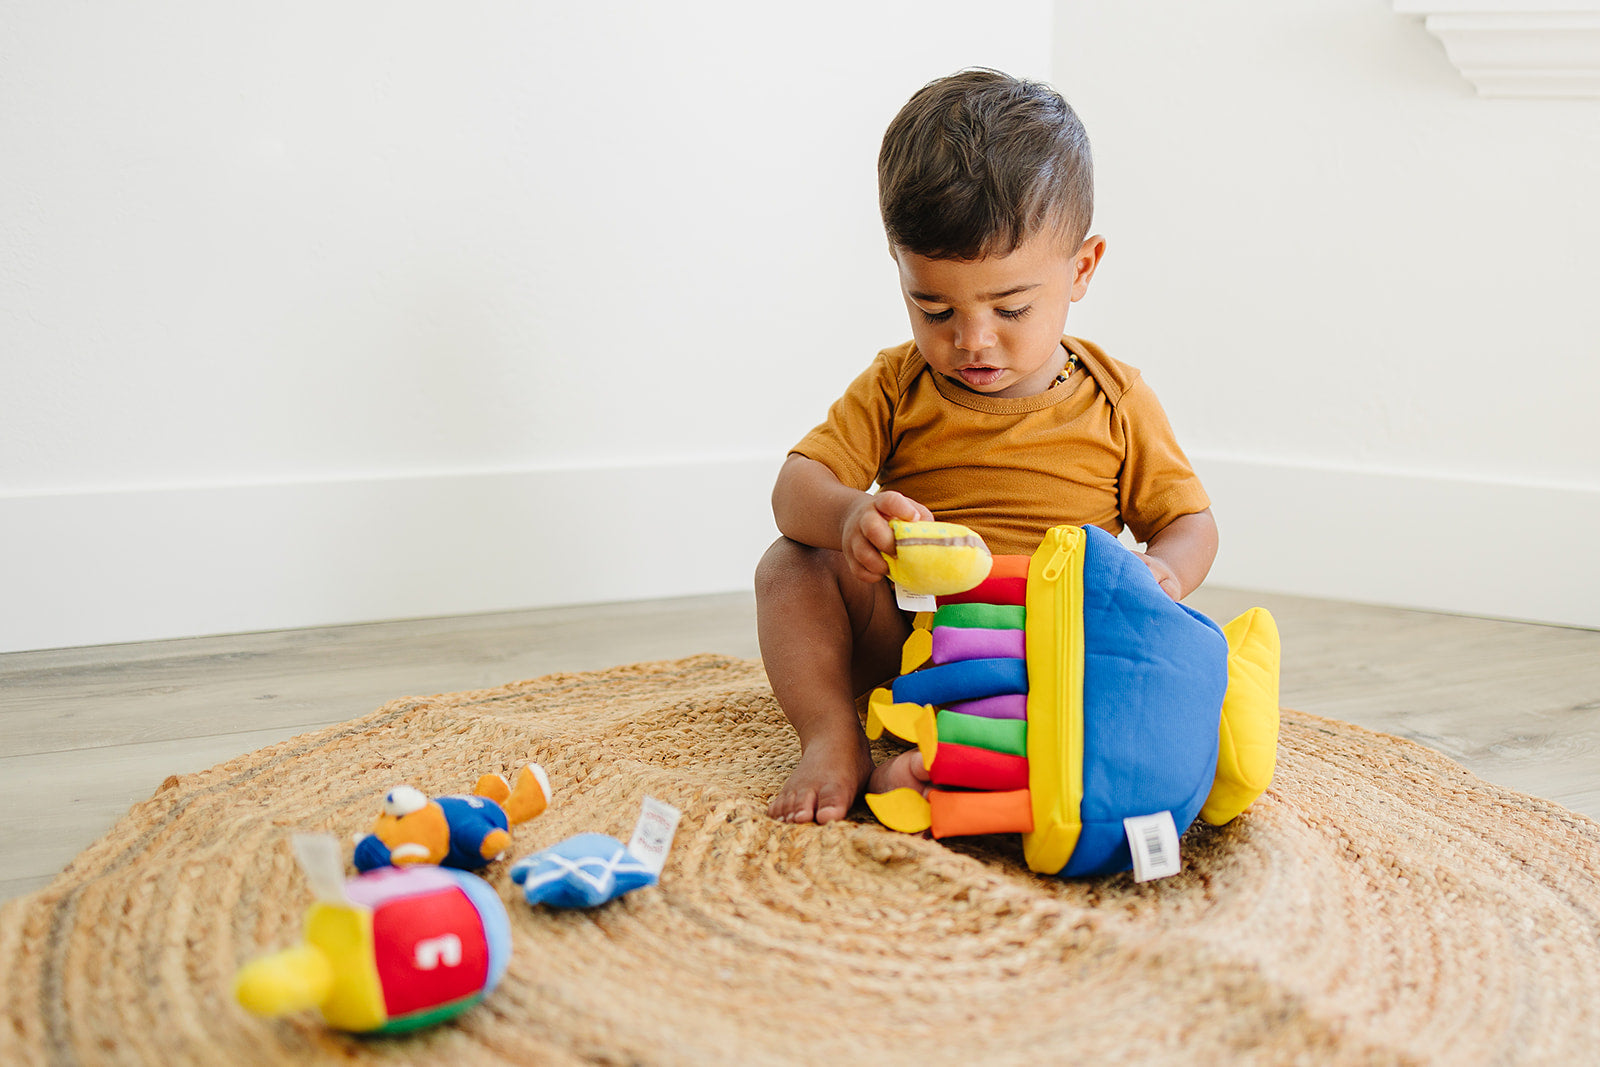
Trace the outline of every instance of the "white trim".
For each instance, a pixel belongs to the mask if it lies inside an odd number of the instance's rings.
[[[781,458],[712,460],[288,484],[0,497],[0,652],[609,601],[670,597],[749,589],[756,560],[776,534],[767,500]]]
[[[0,652],[533,607],[692,595],[749,589],[755,562],[775,535],[767,502],[781,457],[292,484],[0,498]],[[1422,472],[1382,471],[1194,452],[1192,456],[1215,502],[1223,544],[1210,582],[1244,588],[1600,628],[1600,488],[1581,485],[1522,485]]]
[[[1208,582],[1218,585],[1600,629],[1600,554],[1593,549],[1600,530],[1600,487],[1524,485],[1421,473],[1405,473],[1190,454],[1214,500],[1222,547]]]
[[[1396,13],[1424,15],[1424,26],[1442,41],[1448,58],[1484,97],[1600,98],[1600,3],[1590,0],[1393,0]]]

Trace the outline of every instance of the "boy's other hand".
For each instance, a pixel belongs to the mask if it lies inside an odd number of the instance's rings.
[[[929,509],[898,492],[884,491],[874,495],[865,496],[847,512],[841,531],[841,547],[848,566],[853,576],[864,582],[875,582],[887,575],[888,567],[883,556],[895,554],[895,537],[888,520],[894,518],[910,521],[933,521],[934,517]]]
[[[1175,601],[1180,601],[1185,592],[1179,579],[1170,566],[1160,559],[1147,553],[1135,553],[1151,572],[1164,592]]]
[[[1175,601],[1180,601],[1203,582],[1217,553],[1218,535],[1216,524],[1209,508],[1202,511],[1175,517],[1150,540],[1140,557],[1166,593]]]

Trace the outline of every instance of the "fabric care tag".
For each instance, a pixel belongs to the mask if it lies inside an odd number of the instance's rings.
[[[656,875],[660,874],[671,846],[681,814],[675,807],[647,795],[643,798],[641,814],[627,848],[638,861]]]
[[[936,597],[932,595],[911,593],[895,585],[895,594],[898,607],[902,610],[915,613],[936,611],[937,606]]]
[[[347,903],[345,891],[344,862],[341,847],[337,838],[331,834],[294,834],[291,838],[292,850],[305,875],[314,896],[324,903],[340,905]]]
[[[1123,820],[1132,856],[1135,882],[1143,882],[1178,874],[1181,869],[1178,832],[1169,810],[1149,815],[1130,817]]]

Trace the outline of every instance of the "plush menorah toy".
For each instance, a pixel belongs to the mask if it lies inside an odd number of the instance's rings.
[[[1035,871],[1066,876],[1097,875],[1128,869],[1162,843],[1147,830],[1170,816],[1173,860],[1179,835],[1198,817],[1216,826],[1232,820],[1260,795],[1271,781],[1277,743],[1279,637],[1270,613],[1255,607],[1224,626],[1169,598],[1136,556],[1099,527],[1056,526],[1032,556],[990,556],[975,533],[956,524],[895,522],[897,548],[890,574],[903,590],[936,594],[937,611],[921,615],[904,649],[901,677],[869,698],[867,733],[875,739],[887,731],[917,745],[933,784],[927,791],[905,788],[866,797],[878,820],[896,830],[948,835],[1021,832],[1027,864]]]

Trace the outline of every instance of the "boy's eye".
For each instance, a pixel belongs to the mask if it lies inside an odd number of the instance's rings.
[[[948,308],[938,312],[932,312],[918,308],[927,324],[939,324],[947,321],[953,316],[953,308]],[[1019,320],[1028,314],[1031,310],[1032,304],[1015,309],[995,308],[995,313],[1004,319],[1012,321]]]

